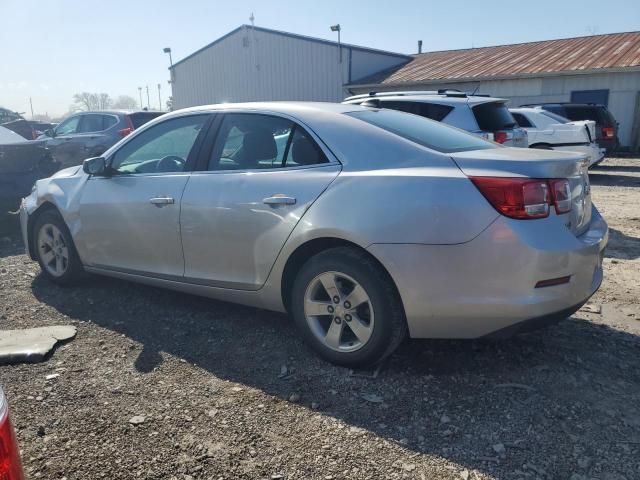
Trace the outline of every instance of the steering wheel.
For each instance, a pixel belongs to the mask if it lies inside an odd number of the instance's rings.
[[[184,159],[178,156],[174,155],[168,155],[159,160],[156,167],[157,172],[166,172],[181,171],[185,163],[186,163]]]

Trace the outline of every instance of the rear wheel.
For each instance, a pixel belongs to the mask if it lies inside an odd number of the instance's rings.
[[[38,216],[35,221],[33,232],[33,243],[37,260],[44,274],[50,280],[63,286],[74,282],[82,275],[83,269],[68,228],[59,214],[53,211],[47,211]]]
[[[407,329],[402,306],[396,289],[388,275],[375,261],[365,254],[349,247],[338,247],[321,252],[307,261],[297,275],[292,292],[291,312],[306,341],[325,359],[336,364],[352,367],[366,366],[377,363],[393,352],[406,336]]]

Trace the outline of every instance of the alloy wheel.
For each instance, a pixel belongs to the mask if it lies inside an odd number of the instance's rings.
[[[329,271],[316,276],[309,284],[306,290],[304,300],[304,312],[306,320],[313,334],[327,347],[333,350],[343,352],[352,352],[360,349],[368,342],[373,332],[374,322],[374,313],[371,301],[365,289],[355,280],[346,274],[334,271]]]
[[[52,224],[46,223],[39,229],[37,241],[38,252],[43,265],[47,272],[55,277],[62,277],[66,272],[69,266],[69,250],[64,237],[59,228]]]

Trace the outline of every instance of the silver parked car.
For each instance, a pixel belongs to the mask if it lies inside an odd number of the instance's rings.
[[[466,338],[510,334],[564,318],[574,312],[598,289],[602,279],[602,257],[608,235],[608,226],[591,203],[586,158],[581,154],[504,147],[434,121],[398,111],[329,103],[259,103],[215,105],[178,111],[153,120],[98,157],[38,182],[21,206],[21,224],[29,255],[39,262],[46,278],[68,285],[86,271],[292,314],[306,341],[329,361],[348,366],[371,364],[387,356],[405,337]]]

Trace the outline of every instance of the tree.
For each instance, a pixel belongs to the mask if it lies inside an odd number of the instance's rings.
[[[109,108],[113,102],[107,93],[99,93],[81,92],[73,95],[74,105],[70,107],[70,110],[103,110]]]
[[[131,110],[139,108],[138,102],[132,97],[127,95],[120,95],[112,102],[112,107],[118,109],[127,109]]]

